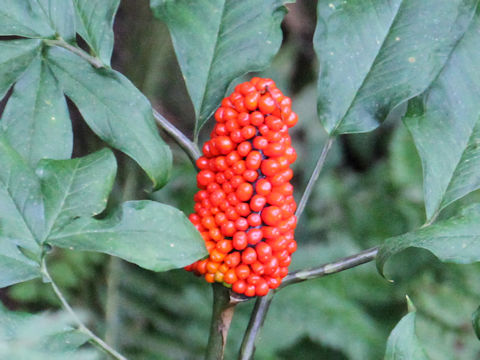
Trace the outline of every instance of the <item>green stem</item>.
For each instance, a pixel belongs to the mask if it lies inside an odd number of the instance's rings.
[[[51,46],[56,46],[64,48],[75,54],[88,62],[96,68],[101,68],[106,66],[100,59],[89,54],[80,48],[72,45],[67,42],[61,38],[57,39],[47,39],[43,40],[46,45]]]
[[[335,138],[333,137],[329,137],[325,144],[323,148],[320,156],[317,162],[313,172],[309,180],[301,199],[299,203],[295,214],[298,220],[302,214],[309,199],[313,191],[316,182],[322,170],[325,163],[326,158],[333,143]]]
[[[231,300],[230,295],[230,290],[221,284],[214,283],[212,286],[214,300],[213,298],[212,317],[209,338],[205,360],[222,360],[224,357],[225,348],[227,340],[227,336],[234,313],[236,302]]]
[[[268,311],[274,295],[274,292],[270,292],[265,296],[257,298],[246,332],[245,332],[238,359],[241,360],[247,360],[252,359],[255,351],[255,343],[256,337],[258,333],[263,325]]]
[[[252,359],[255,351],[255,342],[259,331],[263,325],[271,303],[276,292],[287,286],[308,280],[314,279],[340,272],[374,260],[378,252],[378,248],[375,247],[347,257],[309,269],[301,270],[291,273],[284,278],[279,288],[270,292],[267,296],[258,298],[256,302],[246,331],[242,343],[240,351],[239,360],[248,360]]]
[[[196,160],[201,156],[201,152],[195,143],[190,140],[178,129],[163,116],[155,110],[153,110],[153,114],[156,121],[159,126],[182,148],[189,157],[195,167]]]
[[[45,258],[43,255],[41,262],[41,271],[44,277],[50,284],[54,292],[61,303],[64,309],[70,314],[77,325],[78,326],[78,330],[89,336],[91,342],[103,350],[108,354],[115,359],[120,360],[129,360],[112,348],[100,338],[94,334],[91,330],[86,327],[66,300],[63,294],[56,284],[51,276],[48,271]]]

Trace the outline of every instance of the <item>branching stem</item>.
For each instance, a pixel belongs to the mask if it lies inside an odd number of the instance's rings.
[[[90,341],[97,346],[103,350],[115,359],[120,360],[129,360],[122,355],[112,348],[100,338],[97,336],[89,329],[86,326],[79,318],[67,301],[61,291],[53,280],[51,276],[48,271],[46,263],[45,257],[43,257],[41,263],[41,271],[44,277],[50,284],[54,292],[64,308],[72,317],[78,327],[78,330],[90,337]]]
[[[89,54],[80,48],[72,45],[67,42],[61,38],[55,39],[43,39],[44,43],[49,46],[56,46],[64,48],[75,54],[88,62],[96,68],[101,68],[106,66],[100,59]]]
[[[239,360],[248,360],[253,359],[255,348],[255,340],[264,322],[270,305],[276,292],[287,286],[308,280],[318,278],[346,270],[374,260],[378,252],[378,248],[375,247],[347,257],[309,269],[301,270],[292,273],[286,276],[279,287],[275,291],[271,291],[268,295],[257,299],[246,331],[243,340],[240,351]]]

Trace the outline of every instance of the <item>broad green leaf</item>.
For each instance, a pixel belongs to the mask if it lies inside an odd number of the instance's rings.
[[[35,239],[39,238],[43,231],[44,211],[40,183],[34,172],[27,164],[23,158],[11,147],[3,136],[0,136],[0,220],[4,224],[0,229],[0,237],[4,237],[13,238],[18,245],[24,247],[30,251],[34,252],[37,246]],[[13,235],[20,233],[26,237],[21,238],[14,238]],[[19,226],[19,229],[13,229],[13,226]]]
[[[89,340],[88,336],[81,332],[73,329],[70,325],[72,322],[71,317],[66,314],[60,313],[53,314],[48,313],[33,315],[27,313],[8,311],[0,302],[0,358],[4,359],[27,360],[62,360],[66,359],[79,360],[83,360],[98,359],[97,352],[92,350],[78,349]]]
[[[480,307],[473,313],[472,318],[472,325],[479,340],[480,340]]]
[[[318,82],[318,114],[327,131],[332,134],[365,132],[376,129],[394,107],[408,99],[423,92],[437,76],[471,21],[477,4],[477,0],[394,0],[390,1],[378,0],[366,1],[352,0],[318,1],[317,25],[314,38],[314,45],[320,64],[320,70]]]
[[[36,0],[41,10],[46,16],[51,27],[54,29],[55,33],[67,41],[74,41],[76,33],[75,28],[75,14],[72,0]]]
[[[114,18],[121,0],[73,0],[77,17],[78,32],[89,45],[94,52],[106,65],[110,65],[110,61],[113,49],[114,40],[113,25]]]
[[[14,239],[10,239],[5,236],[3,229],[0,232],[0,288],[8,286],[33,279],[40,276],[40,268],[38,264],[27,257],[20,251],[14,242]],[[3,227],[4,219],[0,217],[0,227]],[[0,200],[2,200],[1,194],[0,196]]]
[[[207,255],[203,240],[198,232],[181,211],[172,207],[151,201],[131,201],[124,204],[106,219],[98,220],[91,218],[79,218],[51,235],[47,240],[50,244],[75,250],[101,252],[120,257],[145,268],[156,271],[164,271],[185,266]]]
[[[95,69],[82,59],[63,49],[55,48],[50,48],[47,56],[50,66],[66,94],[76,105],[87,123],[96,134],[110,145],[124,152],[134,159],[146,172],[153,182],[155,190],[165,184],[168,178],[171,165],[171,154],[170,150],[160,137],[154,121],[151,106],[147,99],[121,74],[110,69]]]
[[[423,248],[431,252],[442,261],[466,264],[480,261],[480,205],[476,204],[467,208],[458,216],[434,224],[403,235],[387,239],[381,246],[376,259],[379,272],[383,274],[384,265],[391,256],[409,247]]]
[[[14,35],[39,38],[44,37],[46,38],[55,36],[55,31],[51,26],[39,2],[45,3],[49,0],[2,0],[0,7],[0,35]],[[64,2],[67,3],[71,0],[58,0],[54,2],[60,3]]]
[[[113,185],[117,167],[115,158],[111,150],[105,149],[85,157],[68,160],[42,160],[37,169],[37,174],[41,180],[43,193],[45,197],[45,209],[46,227],[45,236],[63,226],[75,217],[97,215],[105,209],[108,197]]]
[[[29,280],[40,275],[38,264],[29,258],[39,259],[40,249],[36,241],[37,236],[42,232],[43,222],[43,209],[42,196],[40,190],[40,184],[34,173],[28,166],[20,155],[11,148],[4,138],[0,136],[0,256],[0,288],[19,282]],[[30,255],[27,257],[19,248],[23,249]]]
[[[423,163],[424,181],[424,195],[428,220],[432,219],[440,210],[456,200],[479,188],[480,188],[480,73],[478,65],[480,61],[480,8],[478,8],[475,17],[463,38],[456,47],[444,69],[423,95],[410,101],[408,111],[404,120],[412,135]]]
[[[281,22],[287,11],[283,4],[289,1],[275,0],[260,1],[210,0],[151,0],[151,7],[155,15],[163,20],[169,28],[177,56],[195,111],[197,120],[195,133],[196,137],[200,129],[219,105],[231,81],[237,77],[250,71],[260,70],[268,65],[280,47],[282,40]]]
[[[21,155],[34,167],[41,158],[61,159],[70,158],[72,152],[73,140],[72,127],[66,102],[57,81],[46,64],[38,57],[33,62],[17,83],[7,104],[0,123],[0,128],[11,145]]]
[[[10,87],[17,79],[24,72],[39,53],[41,45],[41,40],[31,40],[23,39],[21,40],[0,41],[0,99],[3,98]]]
[[[384,360],[428,360],[428,358],[419,342],[415,332],[415,320],[416,312],[410,312],[402,318],[400,322],[394,328],[388,339],[386,352]]]

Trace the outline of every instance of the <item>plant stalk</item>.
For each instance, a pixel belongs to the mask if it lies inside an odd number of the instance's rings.
[[[156,121],[159,126],[180,146],[189,157],[195,167],[196,160],[201,156],[201,152],[195,143],[193,142],[156,110],[153,108],[153,114]]]
[[[324,145],[320,156],[317,162],[313,172],[309,180],[304,192],[298,205],[295,214],[298,220],[302,214],[309,199],[313,191],[316,182],[323,168],[328,154],[334,141],[335,137],[329,137]]]
[[[375,247],[356,254],[336,260],[336,261],[324,264],[320,266],[309,269],[301,270],[291,273],[284,278],[280,286],[276,290],[272,291],[266,296],[257,299],[246,331],[242,343],[240,351],[239,360],[248,360],[252,359],[255,351],[255,342],[259,331],[263,325],[271,303],[276,292],[287,286],[308,280],[314,279],[346,270],[374,260],[378,252],[378,248]]]
[[[80,48],[72,45],[67,42],[61,38],[55,39],[47,39],[43,40],[46,45],[51,46],[56,46],[64,48],[75,54],[88,62],[97,69],[105,67],[105,65],[100,59],[89,54]]]
[[[215,283],[212,284],[213,296],[212,318],[206,356],[205,360],[221,360],[224,358],[224,354],[227,341],[228,332],[233,318],[236,302],[230,300],[230,290],[221,284]]]
[[[90,337],[90,341],[97,346],[103,350],[108,354],[115,359],[120,360],[129,360],[112,348],[100,338],[97,336],[89,329],[86,326],[79,318],[75,312],[69,304],[49,273],[47,267],[45,257],[43,257],[41,263],[41,271],[44,277],[51,285],[53,290],[57,297],[60,301],[64,309],[70,314],[77,325],[78,326],[78,330]]]

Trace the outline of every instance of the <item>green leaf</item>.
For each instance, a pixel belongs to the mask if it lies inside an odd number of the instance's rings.
[[[94,52],[106,65],[110,65],[110,61],[113,49],[114,40],[113,25],[114,18],[120,2],[120,0],[73,0],[77,17],[78,32],[89,45]]]
[[[480,61],[480,50],[478,45],[480,40],[480,7],[469,28],[451,56],[448,63],[435,81],[423,95],[411,101],[406,116],[404,120],[412,135],[423,163],[424,181],[424,195],[428,220],[434,218],[439,211],[448,205],[480,187],[480,71],[477,65]]]
[[[6,286],[37,277],[40,273],[38,265],[28,257],[38,259],[40,255],[40,248],[36,241],[37,236],[43,231],[43,208],[42,195],[40,191],[40,184],[34,173],[28,166],[20,155],[13,150],[7,142],[4,137],[0,136],[0,258],[0,287]],[[23,248],[26,253],[21,252],[18,248]]]
[[[2,0],[0,8],[0,35],[17,35],[19,36],[39,38],[44,37],[53,37],[55,34],[55,30],[51,27],[45,14],[39,2],[45,3],[47,0]],[[57,0],[56,3],[71,2],[68,0]]]
[[[195,0],[151,0],[151,7],[155,15],[165,21],[170,31],[177,56],[196,114],[195,137],[201,128],[219,105],[231,81],[237,77],[250,71],[260,70],[268,65],[280,47],[282,40],[281,22],[287,11],[283,4],[288,1],[276,0],[259,1]]]
[[[442,261],[466,264],[480,261],[480,204],[476,204],[465,209],[460,215],[417,230],[403,235],[387,239],[381,246],[376,259],[378,271],[383,275],[383,269],[386,262],[391,256],[404,250],[410,247],[422,248],[431,252]]]
[[[4,225],[0,229],[0,236],[5,236],[13,239],[13,234],[19,234],[26,235],[22,238],[15,238],[17,244],[33,252],[37,247],[36,241],[43,232],[44,211],[40,183],[32,169],[27,165],[25,161],[8,143],[4,137],[0,136],[0,218]],[[13,226],[19,226],[19,229],[13,229]]]
[[[5,236],[3,229],[0,232],[0,288],[6,287],[18,283],[30,280],[40,276],[40,268],[38,264],[27,257],[18,249],[13,240]],[[4,218],[0,218],[0,227],[3,227]],[[2,199],[1,194],[0,199]]]
[[[53,245],[73,250],[101,252],[120,257],[145,268],[156,271],[164,271],[185,266],[207,255],[203,240],[198,232],[182,212],[172,207],[151,201],[133,201],[125,203],[110,216],[105,219],[80,218],[54,233],[47,241]]]
[[[388,338],[385,360],[429,360],[423,349],[415,333],[415,320],[416,312],[411,312],[403,317],[399,323],[395,327]]]
[[[112,146],[124,152],[134,159],[146,172],[157,190],[167,182],[171,165],[171,154],[170,150],[160,137],[154,121],[151,106],[147,99],[124,76],[117,72],[109,69],[95,69],[82,59],[63,49],[55,48],[50,48],[47,57],[51,68],[58,79],[67,96],[71,98],[92,130],[101,138]]]
[[[21,40],[0,41],[0,99],[3,98],[10,87],[17,79],[24,72],[39,53],[41,45],[41,40],[31,40],[23,39]]]
[[[36,315],[20,312],[14,312],[7,310],[0,302],[0,358],[5,359],[28,360],[63,360],[67,358],[74,360],[83,360],[98,359],[96,352],[92,350],[78,349],[89,340],[88,336],[81,332],[72,328],[69,324],[71,323],[71,317],[66,314],[60,313],[53,314],[47,313]]]
[[[381,0],[365,1],[350,0],[346,1],[318,1],[317,25],[314,38],[314,47],[320,62],[320,72],[318,82],[318,114],[327,131],[331,134],[365,132],[375,129],[395,106],[424,91],[435,78],[448,59],[470,22],[477,4],[477,0],[401,0],[385,1]]]
[[[73,142],[72,127],[68,110],[63,93],[59,87],[57,81],[46,64],[41,60],[38,56],[16,84],[13,92],[7,104],[0,124],[0,128],[5,134],[12,147],[16,149],[33,167],[41,158],[63,159],[71,157]]]
[[[76,31],[75,30],[75,14],[72,0],[37,0],[38,6],[48,19],[48,22],[55,32],[55,35],[58,35],[68,42],[75,40]]]
[[[472,325],[474,329],[478,339],[480,340],[480,306],[472,315]]]
[[[115,158],[111,150],[105,149],[85,157],[68,160],[42,160],[37,169],[37,174],[41,180],[43,193],[45,197],[45,207],[46,227],[45,236],[68,223],[75,217],[97,215],[105,209],[107,202],[108,196],[112,188],[116,173],[117,166]]]

